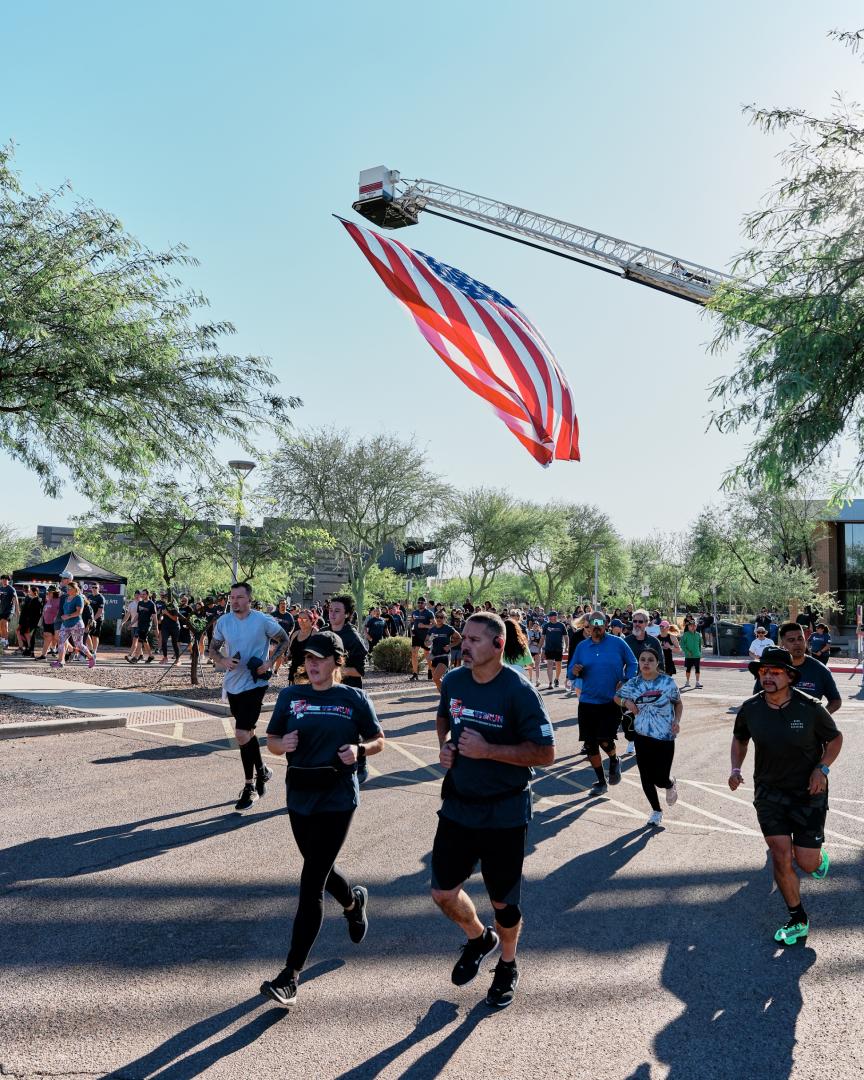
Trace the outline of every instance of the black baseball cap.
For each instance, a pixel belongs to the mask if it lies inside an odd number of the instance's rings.
[[[334,657],[338,655],[345,655],[345,650],[340,638],[333,631],[321,631],[310,636],[304,646],[304,653],[320,658]]]

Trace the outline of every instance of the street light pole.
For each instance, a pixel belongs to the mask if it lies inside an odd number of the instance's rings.
[[[255,462],[240,460],[232,460],[227,463],[238,478],[238,495],[236,511],[234,534],[234,548],[232,566],[232,581],[236,582],[238,578],[238,572],[240,549],[240,531],[242,511],[243,488],[246,477],[256,466]]]

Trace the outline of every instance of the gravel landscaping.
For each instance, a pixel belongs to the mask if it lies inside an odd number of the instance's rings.
[[[199,686],[193,687],[190,683],[189,661],[185,657],[180,665],[161,665],[158,658],[149,664],[141,662],[131,665],[122,661],[123,651],[104,650],[100,651],[100,660],[94,669],[88,669],[85,663],[68,663],[62,671],[45,662],[28,661],[10,656],[19,670],[36,675],[89,684],[106,688],[155,693],[169,697],[180,697],[192,700],[220,700],[222,693],[222,674],[206,663],[199,666]],[[433,686],[422,672],[420,682],[412,685],[407,674],[379,672],[368,671],[364,680],[364,688],[372,693],[419,690],[432,690]],[[287,665],[270,682],[264,700],[273,699],[287,684]]]
[[[70,717],[81,718],[96,715],[88,712],[62,707],[45,706],[27,701],[8,695],[0,694],[0,724],[31,722],[69,718]]]

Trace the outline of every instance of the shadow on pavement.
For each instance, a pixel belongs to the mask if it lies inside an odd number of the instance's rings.
[[[459,1010],[455,1004],[439,999],[432,1004],[425,1015],[419,1019],[415,1028],[396,1043],[380,1051],[367,1061],[339,1075],[335,1080],[368,1080],[377,1076],[394,1061],[414,1046],[440,1031],[457,1019]],[[428,1077],[436,1074],[427,1072]]]
[[[146,1080],[158,1072],[159,1080],[189,1080],[200,1075],[223,1058],[251,1044],[270,1027],[289,1017],[289,1011],[276,1007],[257,1015],[246,1024],[211,1045],[191,1053],[196,1048],[250,1012],[267,1003],[267,999],[257,994],[242,1002],[195,1024],[166,1040],[163,1044],[147,1054],[103,1076],[102,1080],[125,1080],[132,1075],[138,1080]],[[339,958],[319,962],[308,969],[303,976],[304,983],[338,969],[345,963]]]
[[[0,853],[0,886],[48,878],[69,878],[99,870],[112,869],[158,856],[167,850],[236,831],[275,815],[288,813],[284,807],[248,815],[232,813],[230,801],[123,824],[94,829],[55,838],[41,837],[6,848]],[[161,828],[153,827],[162,822],[216,809],[222,812],[212,818],[187,820]]]

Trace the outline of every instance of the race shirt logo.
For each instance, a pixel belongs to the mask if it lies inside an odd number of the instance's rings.
[[[470,720],[483,726],[492,727],[499,730],[503,729],[504,719],[503,715],[467,708],[460,699],[450,699],[450,711],[451,719],[456,722]]]
[[[307,714],[322,715],[335,715],[350,719],[353,714],[352,706],[343,706],[332,704],[315,704],[305,699],[295,699],[290,702],[290,710],[293,715],[299,717]]]

